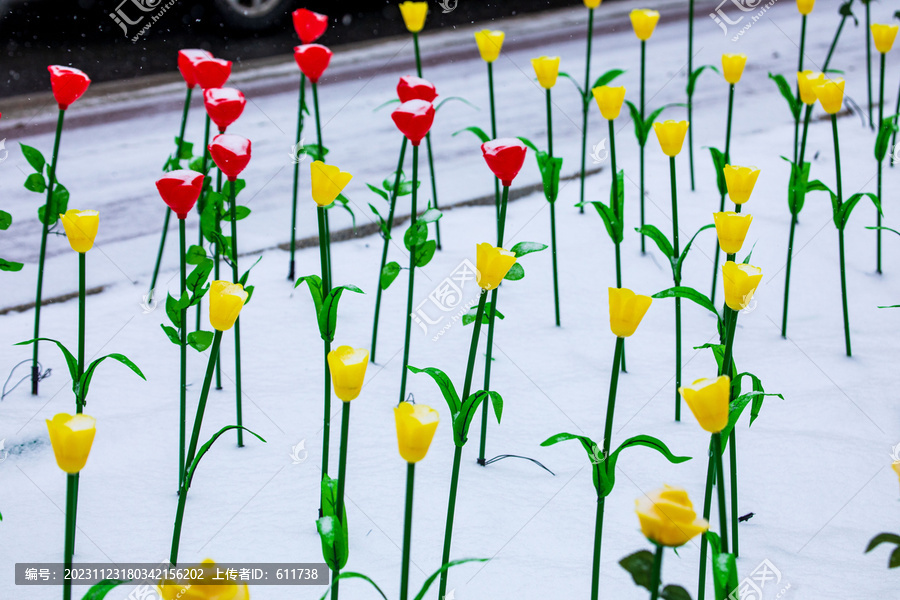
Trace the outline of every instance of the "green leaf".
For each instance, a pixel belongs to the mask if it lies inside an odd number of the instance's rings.
[[[602,202],[596,201],[591,201],[590,204],[592,204],[602,219],[606,228],[608,234],[614,243],[620,243],[624,237],[621,234],[623,228],[623,224],[615,215],[611,208]]]
[[[167,315],[176,328],[182,328],[181,311],[187,309],[189,302],[189,298],[186,292],[180,300],[169,294],[167,296],[165,310]]]
[[[488,391],[480,390],[471,394],[462,401],[458,412],[452,415],[453,419],[454,441],[458,447],[463,447],[467,441],[468,431],[473,420],[481,403],[487,401],[490,397]],[[501,411],[502,409],[502,399],[501,401]]]
[[[435,111],[437,112],[444,105],[448,102],[453,101],[460,102],[476,110],[480,110],[478,107],[462,97],[456,96],[450,96],[443,99],[435,105]]]
[[[885,158],[889,144],[891,136],[900,130],[894,120],[897,115],[883,118],[876,139],[874,150],[876,160],[880,162]]]
[[[385,107],[390,106],[390,105],[400,103],[400,99],[394,98],[383,103],[374,109],[373,108],[373,112],[376,112],[380,110]]]
[[[420,268],[426,266],[432,259],[435,253],[436,247],[436,240],[427,240],[424,244],[417,246],[415,258],[415,265]]]
[[[738,588],[738,577],[736,564],[734,555],[721,552],[721,547],[719,536],[713,532],[706,532],[705,535],[710,543],[712,558],[712,571],[716,598],[724,598],[729,595]]]
[[[103,600],[111,590],[123,583],[126,583],[126,580],[110,579],[104,579],[91,587],[86,593],[82,600]]]
[[[42,174],[46,163],[45,159],[40,151],[33,147],[20,143],[20,148],[24,157],[29,164],[38,174]]]
[[[301,147],[299,154],[306,154],[314,161],[323,161],[329,152],[328,148],[317,144],[308,144]]]
[[[529,139],[522,136],[516,136],[519,140],[535,153],[539,152],[539,151],[535,144]]]
[[[477,306],[472,306],[462,317],[462,322],[463,326],[469,325],[475,321],[477,314]],[[490,322],[490,313],[492,302],[486,301],[482,319],[482,325],[489,324]],[[503,320],[505,317],[499,310],[495,310],[495,318]]]
[[[642,227],[634,229],[641,234],[651,238],[656,244],[665,257],[671,262],[674,257],[674,252],[672,246],[666,237],[655,225],[646,224]]]
[[[837,195],[820,180],[813,180],[807,184],[807,191],[824,191],[829,194],[832,206],[833,214],[833,221],[836,227],[839,229],[841,228],[841,207]]]
[[[514,263],[504,278],[505,280],[514,281],[521,280],[525,275],[524,269],[522,265],[518,263]]]
[[[683,587],[676,585],[666,585],[660,592],[660,600],[692,600],[690,594]]]
[[[429,207],[426,211],[417,217],[417,222],[421,222],[427,224],[435,222],[442,218],[443,214],[439,209],[433,207]]]
[[[490,391],[488,392],[494,412],[497,419],[498,425],[501,421],[503,406],[503,401],[501,396],[498,392],[494,391]]]
[[[185,484],[184,482],[182,493],[186,493],[186,490],[190,488],[192,480],[200,461],[214,443],[226,432],[233,429],[239,429],[249,433],[264,443],[267,443],[266,440],[254,432],[244,427],[236,425],[229,425],[222,428],[217,432],[205,443],[200,447],[191,464],[188,468],[185,474]]]
[[[855,193],[847,201],[842,204],[839,210],[839,224],[838,228],[842,230],[846,227],[851,213],[854,208],[863,197],[867,197],[872,200],[873,203],[880,214],[883,214],[881,208],[880,204],[876,195],[871,193]]]
[[[78,362],[74,355],[60,342],[54,339],[38,337],[30,340],[19,342],[13,345],[28,345],[40,341],[44,341],[51,342],[57,345],[57,346],[63,354],[66,361],[70,377],[73,383],[73,390],[77,389],[77,376]]]
[[[222,196],[230,201],[232,184],[231,180],[226,180],[223,186],[222,191]],[[240,193],[246,187],[246,183],[244,179],[238,179],[234,182],[235,194],[236,198]]]
[[[774,81],[783,97],[788,104],[789,109],[794,120],[798,120],[800,115],[800,103],[795,96],[793,91],[783,75],[769,73],[768,77]]]
[[[321,277],[317,275],[302,276],[297,280],[294,287],[299,287],[302,283],[306,282],[309,288],[314,303],[317,317],[321,311],[323,302],[323,286]]]
[[[365,581],[372,585],[384,600],[388,600],[387,596],[383,592],[372,579],[365,575],[355,572],[341,572],[332,582],[325,591],[319,600],[324,600],[329,597],[331,588],[334,582],[345,579],[357,578]]]
[[[45,191],[47,186],[43,174],[39,173],[31,173],[26,179],[23,186],[30,191],[38,193],[41,193]]]
[[[191,272],[186,279],[186,288],[192,296],[192,300],[201,298],[206,291],[204,287],[214,266],[215,260],[207,258],[197,265]],[[197,303],[192,301],[191,305]]]
[[[627,439],[602,462],[595,464],[595,468],[598,472],[600,485],[598,489],[598,495],[604,497],[610,494],[615,484],[615,468],[620,453],[628,447],[643,446],[656,450],[671,463],[677,464],[691,460],[691,457],[674,455],[662,441],[654,437],[646,435],[638,435]]]
[[[788,199],[789,209],[794,216],[798,215],[804,206],[806,194],[808,190],[809,175],[811,163],[805,162],[799,167],[790,161],[786,157],[782,157],[791,164],[791,173],[788,194]]]
[[[187,334],[187,341],[190,346],[199,352],[203,352],[211,345],[214,336],[212,332],[199,330]]]
[[[601,75],[596,79],[591,87],[591,91],[595,88],[607,85],[615,79],[621,75],[625,73],[625,71],[620,69],[613,69],[606,72]]]
[[[550,203],[554,202],[558,196],[560,175],[562,164],[562,157],[551,157],[546,152],[538,151],[536,156],[542,180],[545,197]]]
[[[206,251],[202,246],[196,245],[191,245],[188,250],[185,256],[186,263],[192,265],[197,265],[203,262],[207,257]]]
[[[698,78],[706,69],[710,69],[718,73],[720,73],[719,69],[714,65],[703,65],[694,70],[690,75],[688,81],[686,91],[689,97],[693,96]]]
[[[365,294],[360,288],[352,285],[344,285],[332,288],[324,299],[322,304],[322,308],[319,312],[318,317],[320,332],[323,340],[333,342],[337,324],[337,314],[339,301],[344,290],[356,293]]]
[[[412,251],[413,246],[417,247],[422,244],[427,240],[428,232],[427,224],[416,221],[415,224],[408,227],[404,235],[404,244],[407,250]]]
[[[0,258],[0,271],[16,272],[21,270],[23,267],[23,263],[13,262],[8,261],[4,259]]]
[[[487,562],[491,559],[459,559],[447,563],[428,577],[417,595],[415,596],[414,600],[423,600],[430,586],[442,573],[455,566],[471,562]]]
[[[684,286],[676,286],[653,294],[651,297],[660,299],[665,298],[682,298],[690,300],[713,313],[716,317],[720,327],[722,326],[722,319],[718,312],[716,307],[709,297],[693,288]]]
[[[376,217],[382,236],[385,240],[389,240],[391,238],[390,234],[390,230],[389,226],[387,222],[381,215],[373,204],[368,203],[368,205]]]
[[[462,132],[467,131],[472,133],[481,140],[483,144],[491,139],[481,128],[474,126],[468,127],[453,133],[452,136],[455,136]]]
[[[524,241],[516,244],[509,250],[515,255],[517,259],[530,253],[542,251],[548,248],[548,245],[535,242]]]
[[[695,239],[702,231],[715,227],[714,224],[708,224],[698,229],[685,246],[674,267],[675,275],[678,281],[681,281],[682,267],[684,262]]]
[[[407,369],[415,374],[424,373],[430,376],[438,386],[452,414],[456,414],[460,409],[461,403],[455,387],[449,377],[442,370],[432,367],[428,367],[420,369],[410,365]]]
[[[720,195],[727,195],[727,183],[724,176],[724,169],[726,165],[726,157],[721,151],[714,147],[708,147],[711,154],[717,181],[717,188]]]
[[[622,558],[619,563],[632,577],[636,585],[650,590],[654,558],[654,554],[646,550],[641,550]]]
[[[246,286],[251,271],[262,259],[262,255],[257,258],[257,260],[240,276],[238,284],[239,282],[242,286]],[[245,303],[249,301],[249,297]]]
[[[337,516],[337,480],[325,475],[321,483],[322,507],[323,516],[317,520],[317,529],[319,533],[322,545],[323,557],[331,570],[339,570],[345,566],[349,555],[348,525],[345,506],[341,515]]]
[[[170,341],[175,344],[180,346],[181,342],[180,341],[179,332],[174,327],[163,324],[159,324]]]
[[[235,221],[241,220],[245,218],[251,214],[251,210],[247,207],[242,205],[235,206]],[[231,221],[231,211],[229,210],[226,216]]]
[[[371,184],[367,183],[367,187],[373,192],[382,197],[385,201],[389,201],[389,196],[387,192]],[[376,213],[377,215],[377,210]]]
[[[12,217],[7,211],[0,210],[0,230],[7,230],[10,226],[12,222]]]
[[[51,196],[54,204],[54,210],[61,214],[67,212],[68,203],[70,198],[70,194],[66,188],[61,184],[57,182],[54,187],[54,190]]]
[[[588,94],[586,92],[580,85],[578,81],[574,77],[568,73],[564,72],[559,72],[557,76],[568,79],[577,89],[582,100],[586,105],[589,100]]]
[[[178,137],[176,136],[175,140],[176,150],[177,151],[180,145],[180,151],[178,154],[178,160],[190,160],[193,156],[193,144],[189,142],[183,141]]]
[[[82,403],[86,403],[89,387],[94,373],[96,369],[101,363],[107,359],[112,359],[121,363],[130,369],[146,382],[146,378],[139,368],[129,359],[124,355],[117,353],[113,353],[97,359],[90,363],[81,377],[80,384],[75,389],[76,396],[81,398]]]
[[[401,270],[400,264],[392,260],[383,267],[380,277],[380,285],[382,290],[387,289],[396,278]]]

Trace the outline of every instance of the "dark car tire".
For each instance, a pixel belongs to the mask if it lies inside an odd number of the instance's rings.
[[[214,0],[213,3],[218,13],[226,25],[239,30],[256,31],[268,29],[276,25],[283,25],[290,22],[290,11],[293,1],[289,0],[238,0]]]

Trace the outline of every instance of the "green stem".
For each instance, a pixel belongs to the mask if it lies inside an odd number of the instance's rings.
[[[675,381],[675,420],[680,422],[681,406],[681,399],[678,390],[681,383],[681,307],[680,298],[675,297],[675,323],[676,329],[675,366],[676,370]],[[677,191],[676,178],[675,157],[670,157],[670,174],[672,209],[673,235],[673,252],[675,257],[680,256],[679,243],[679,235],[677,201]],[[673,278],[676,287],[680,285],[680,276],[673,269]]]
[[[209,166],[210,154],[208,150],[211,124],[211,119],[208,113],[205,120],[204,149],[202,167],[202,172],[207,178],[207,170]],[[201,193],[200,201],[196,204],[198,215],[202,215],[205,206],[207,192],[206,185],[206,180],[204,180],[204,187]],[[197,302],[196,319],[196,326],[195,331],[199,331],[201,328],[202,299]],[[203,247],[203,228],[201,225],[198,229],[198,245]]]
[[[730,143],[732,127],[733,107],[735,85],[731,84],[729,90],[728,111],[727,116],[726,135],[724,159],[726,166],[730,161]],[[714,253],[714,260],[712,280],[712,289],[709,297],[714,305],[717,288],[717,278],[718,274],[721,249],[718,243],[718,237],[716,237],[716,249]],[[720,212],[724,211],[725,207],[725,193],[720,193]]]
[[[645,118],[645,82],[646,48],[646,42],[641,40],[641,74],[640,97],[640,116],[643,125]],[[645,190],[644,183],[644,157],[645,143],[640,143],[640,225],[642,229],[645,223],[644,190]],[[645,236],[640,235],[641,253],[645,254]]]
[[[235,372],[236,406],[237,441],[238,447],[243,447],[242,410],[241,357],[240,334],[240,318],[238,317],[234,324],[235,346]],[[231,228],[231,260],[233,283],[239,283],[240,278],[238,267],[238,239],[236,213],[236,188],[235,181],[230,181],[229,189],[230,189],[229,201]]]
[[[894,117],[893,121],[896,126],[900,117],[896,116],[900,114],[900,89],[898,89],[897,100],[894,112]],[[896,148],[897,140],[898,133],[895,131],[892,138],[892,144],[891,149]],[[895,162],[893,159],[889,162],[892,169],[894,166]]]
[[[619,205],[618,174],[616,158],[615,135],[613,120],[608,121],[610,145],[610,152],[612,172],[612,210],[617,220],[621,223],[624,216],[619,213]],[[621,256],[620,247],[621,242],[615,240],[616,288],[622,288]],[[624,347],[623,349],[621,368],[622,372],[626,372],[626,365]]]
[[[221,235],[221,215],[217,212],[215,219],[215,231],[217,235],[213,243],[214,249],[213,253],[214,263],[214,280],[220,280],[220,264],[221,248],[218,240]],[[218,354],[216,358],[215,385],[215,390],[222,390],[221,363],[221,354]],[[221,193],[222,187],[222,174],[221,170],[217,169],[217,193]]]
[[[404,402],[409,361],[409,350],[411,338],[411,334],[414,288],[414,279],[416,263],[416,247],[413,243],[410,248],[408,292],[406,316],[406,327],[400,389],[400,402]],[[412,161],[412,183],[410,229],[414,229],[417,221],[417,196],[418,166],[418,145],[414,143]]]
[[[661,568],[664,546],[660,545],[656,545],[656,550],[652,569],[650,589],[651,589],[651,600],[656,600],[659,596],[659,590],[661,578]]]
[[[77,483],[77,474],[67,474],[66,510],[65,523],[64,556],[64,567],[66,571],[70,571],[72,566],[74,550],[76,527],[77,497],[78,490]],[[64,600],[70,600],[72,596],[71,579],[67,577],[63,583],[63,596]]]
[[[716,463],[718,508],[720,525],[721,551],[728,552],[728,534],[727,527],[728,521],[727,516],[723,465],[722,456],[722,448],[721,433],[719,432],[713,434],[714,451]]]
[[[350,416],[350,402],[344,401],[342,407],[341,441],[339,455],[339,469],[337,486],[336,514],[340,521],[345,529],[348,524],[343,522],[345,513],[344,497],[345,493],[346,471],[349,426]],[[338,595],[339,583],[338,578],[340,573],[338,568],[333,571],[331,594],[332,600],[338,600]]]
[[[416,66],[417,75],[421,78],[423,73],[422,70],[420,50],[419,46],[418,33],[413,33],[414,50]]]
[[[797,215],[792,213],[791,226],[788,244],[788,253],[786,265],[785,292],[784,299],[782,329],[781,334],[783,338],[786,338],[786,334],[791,267],[792,261],[792,250],[794,239],[794,234],[798,220]],[[808,130],[813,106],[808,104],[804,117],[803,130],[797,164],[799,168],[802,168],[804,161]]]
[[[799,52],[798,67],[798,73],[803,71],[804,54],[807,22],[807,15],[802,15],[801,35]],[[795,120],[793,150],[794,164],[797,164],[800,116],[799,111]],[[799,80],[797,81],[795,97],[798,103],[801,102],[801,98],[799,88]]]
[[[492,62],[487,63],[490,108],[491,134],[493,139],[497,139],[497,131],[495,105]],[[494,177],[495,191],[495,207],[498,224],[498,232],[499,230],[500,208],[501,199],[500,192],[500,183],[498,179]]]
[[[388,216],[386,221],[388,232],[383,235],[384,239],[383,248],[379,272],[378,284],[376,288],[376,292],[375,313],[373,321],[373,331],[372,336],[370,361],[374,364],[376,361],[376,346],[382,293],[381,280],[381,275],[384,269],[387,258],[390,240],[390,233],[393,227],[393,218],[396,204],[397,192],[400,182],[400,178],[406,150],[409,139],[404,136],[402,142],[398,164],[395,176],[394,184],[390,193],[390,204]]]
[[[313,95],[315,119],[317,138],[317,143],[321,151],[324,147],[323,143],[321,122],[317,88],[317,83],[312,83],[311,86]],[[326,251],[326,257],[328,264],[328,272],[332,272],[330,245],[331,241],[328,215],[327,211],[324,215]],[[320,159],[325,162],[324,152]]]
[[[187,307],[180,310],[180,368],[179,417],[179,487],[184,480],[185,458],[186,424],[186,414],[187,410],[186,399],[187,375],[186,365],[187,331]],[[178,219],[179,227],[180,255],[180,298],[184,297],[186,290],[186,231],[184,219]]]
[[[560,327],[560,313],[557,256],[555,205],[556,197],[550,199],[550,205],[552,258],[554,293],[555,319],[556,326]],[[551,89],[546,89],[546,96],[547,127],[548,135],[548,154],[552,162],[553,156],[552,102],[551,95]]]
[[[431,182],[432,194],[435,209],[439,208],[435,173],[430,133],[426,134],[426,145]],[[423,77],[422,69],[420,47],[419,48],[418,33],[413,34],[415,57],[417,73],[419,77]],[[435,221],[436,241],[436,249],[441,251],[440,221]]]
[[[884,118],[884,98],[885,76],[886,54],[880,53],[880,73],[879,96],[879,129]],[[882,274],[881,261],[881,212],[876,209],[876,242],[876,273]],[[877,166],[877,196],[880,207],[882,199],[882,161],[879,160]]]
[[[720,370],[720,375],[724,375],[732,377],[733,347],[738,316],[739,313],[726,306],[724,310],[724,316],[726,331],[725,346],[722,366]]]
[[[868,115],[871,129],[874,131],[875,127],[873,119],[873,105],[872,82],[872,69],[871,50],[872,44],[871,33],[870,2],[865,2],[865,9],[866,23],[865,28],[866,50],[867,81],[868,103]]]
[[[298,117],[296,143],[293,159],[294,159],[292,203],[290,258],[288,280],[293,281],[295,276],[295,255],[297,212],[297,203],[299,179],[299,170],[300,162],[297,156],[298,152],[297,149],[301,141],[303,126],[303,112],[305,104],[305,95],[306,75],[301,73],[299,90],[298,111]]]
[[[406,496],[405,507],[404,530],[401,571],[400,600],[407,600],[408,596],[408,584],[411,543],[412,523],[414,484],[415,463],[408,463],[407,468]]]
[[[838,41],[847,18],[847,16],[842,16],[841,20],[837,29],[835,35],[831,44],[825,61],[822,67],[822,72],[824,73],[828,71],[828,66],[830,62],[837,45]]]
[[[598,497],[595,524],[595,529],[593,555],[592,571],[591,600],[598,600],[599,594],[599,582],[601,549],[601,545],[605,504],[605,497]]]
[[[711,516],[712,488],[715,478],[715,463],[713,455],[712,441],[711,440],[708,458],[708,463],[703,510],[703,517],[707,522]],[[701,535],[700,544],[699,580],[698,587],[698,600],[704,600],[705,596],[706,573],[707,563],[708,541],[705,535]]]
[[[485,366],[484,371],[484,391],[490,391],[492,361],[493,339],[499,287],[491,290],[491,309],[489,313]],[[486,466],[486,443],[489,403],[485,402],[482,407],[481,426],[478,465]],[[508,201],[509,187],[504,186],[501,201],[500,215],[498,222],[498,247],[502,247]],[[486,299],[486,292],[481,296]],[[469,394],[467,391],[464,397]],[[478,323],[480,328],[480,319]]]
[[[45,205],[38,269],[35,306],[34,335],[32,370],[32,394],[37,396],[40,371],[38,364],[38,339],[40,335],[40,316],[42,300],[42,287],[46,248],[49,226],[53,192],[56,182],[55,177],[65,111],[60,109],[58,116],[52,157],[48,173],[48,184]]]
[[[170,221],[172,210],[167,208],[158,251],[148,294],[148,303],[152,301],[154,290],[158,276]],[[187,120],[193,88],[188,86],[184,103],[178,140],[176,147],[176,160],[175,165],[169,163],[165,171],[171,170],[168,167],[172,166],[177,166],[181,156]]]
[[[693,38],[694,16],[694,0],[689,0],[688,29],[688,70],[687,72],[689,80],[693,72]],[[695,191],[694,161],[693,150],[693,135],[692,137],[693,128],[688,127],[688,141],[689,163],[691,186],[691,190]],[[692,111],[693,105],[692,101],[693,91],[688,92],[687,101],[687,106],[688,122],[692,124]]]
[[[330,433],[331,395],[331,376],[327,356],[331,349],[330,340],[324,340],[323,355],[324,368],[323,433],[323,446],[321,466],[321,473],[323,481],[328,472]],[[328,259],[327,228],[325,220],[325,207],[317,207],[317,215],[321,270],[322,274],[323,298],[330,294],[331,286]],[[322,499],[320,494],[319,516],[322,517]]]
[[[839,245],[840,267],[843,317],[846,353],[848,357],[851,356],[851,348],[849,324],[849,316],[847,298],[847,291],[845,269],[845,260],[843,226],[838,230],[839,236]],[[831,115],[835,155],[836,180],[837,200],[837,210],[841,209],[843,200],[842,187],[842,176],[837,121],[836,115]]]
[[[589,112],[591,90],[589,89],[590,83],[590,73],[594,14],[594,10],[592,7],[589,11],[586,56],[586,65],[584,91],[584,96],[582,99],[583,118],[582,135],[582,147],[580,181],[580,206],[579,211],[582,215],[584,211],[583,205],[585,194],[585,178],[587,147],[588,118]]]
[[[615,403],[617,391],[617,385],[621,359],[624,346],[624,338],[617,337],[611,374],[607,409],[605,423],[603,446],[603,457],[608,458],[611,444],[611,439],[614,417]]]
[[[448,504],[447,517],[444,538],[444,542],[441,565],[446,565],[450,559],[450,551],[456,500],[457,494],[462,448],[460,445],[455,447]],[[447,581],[448,570],[444,570],[440,575],[439,596],[439,600],[444,600],[446,597]],[[481,298],[485,298],[484,293]]]
[[[187,472],[194,460],[212,379],[214,371],[215,361],[221,342],[223,332],[216,329],[213,340],[208,364],[193,426],[192,434],[184,467],[186,477],[182,480],[179,494],[179,498],[174,527],[170,558],[170,565],[177,565],[177,560],[186,501],[188,489]]]
[[[80,380],[84,372],[85,364],[85,315],[86,303],[85,299],[86,291],[86,253],[78,253],[79,259],[79,297],[78,322],[77,377]],[[83,413],[84,399],[83,394],[80,391],[76,399],[76,413]]]

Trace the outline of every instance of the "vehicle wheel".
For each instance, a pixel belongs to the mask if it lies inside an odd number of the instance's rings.
[[[290,23],[289,9],[293,0],[214,0],[214,4],[226,25],[243,30],[263,30],[278,24]]]

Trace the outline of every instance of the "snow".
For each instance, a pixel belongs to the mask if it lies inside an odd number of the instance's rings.
[[[844,357],[836,233],[825,194],[810,193],[796,233],[788,340],[780,339],[780,324],[789,215],[785,202],[792,128],[789,112],[766,73],[794,71],[800,22],[792,1],[780,0],[735,43],[702,14],[695,23],[695,65],[718,63],[721,52],[746,52],[750,60],[736,96],[732,157],[763,170],[746,210],[755,215],[745,249],[756,243],[752,262],[766,273],[752,311],[741,314],[735,347],[737,366],[761,376],[767,391],[784,393],[785,400],[769,399],[751,430],[745,415],[738,428],[741,513],[756,514],[740,528],[742,578],[767,559],[783,577],[762,596],[793,598],[888,597],[890,585],[885,546],[865,556],[866,542],[877,533],[896,530],[898,482],[890,467],[890,449],[898,440],[894,387],[897,311],[876,308],[900,300],[896,261],[900,239],[884,235],[885,275],[874,275],[874,208],[861,202],[845,232],[853,358]],[[515,458],[478,468],[477,418],[463,455],[452,556],[493,559],[452,569],[449,588],[457,599],[587,597],[596,502],[587,457],[577,443],[541,448],[539,442],[563,430],[601,440],[614,339],[607,326],[607,287],[614,283],[613,247],[597,214],[577,214],[578,180],[563,184],[558,209],[562,328],[555,328],[549,252],[523,257],[526,279],[502,286],[491,386],[505,397],[503,423],[490,423],[487,455],[516,454],[537,458],[556,474]],[[181,113],[172,109],[140,118],[65,130],[59,178],[72,192],[71,206],[101,211],[97,246],[88,256],[88,286],[108,286],[87,299],[88,356],[122,351],[145,371],[146,383],[118,363],[104,362],[93,379],[86,412],[97,418],[98,433],[80,484],[77,561],[158,562],[168,555],[176,498],[178,352],[159,329],[164,313],[142,309],[164,211],[153,186]],[[242,316],[244,423],[269,443],[247,436],[242,450],[227,433],[204,458],[189,492],[180,561],[309,562],[322,560],[315,524],[321,451],[323,357],[309,292],[285,280],[288,254],[272,248],[287,240],[297,90],[253,97],[233,132],[251,136],[254,150],[241,200],[254,211],[240,226],[243,267],[264,256],[250,277],[257,290]],[[643,598],[617,560],[650,544],[640,534],[633,500],[665,483],[686,488],[701,510],[708,438],[686,409],[681,424],[673,418],[674,308],[670,300],[656,300],[627,347],[628,374],[620,377],[613,446],[634,434],[652,434],[692,461],[674,466],[647,449],[628,450],[618,462],[617,486],[607,500],[601,578],[604,598]],[[346,569],[371,575],[390,597],[397,597],[406,467],[397,453],[392,408],[398,400],[406,292],[404,272],[384,295],[377,358],[351,411],[347,498],[351,553]],[[41,362],[54,370],[34,399],[23,384],[1,403],[0,436],[10,454],[0,465],[4,544],[0,551],[0,597],[56,598],[57,587],[13,588],[14,562],[61,562],[65,478],[54,462],[43,419],[74,408],[65,363],[56,349],[44,343]],[[408,39],[347,51],[347,63],[370,65],[370,77],[321,82],[324,136],[330,160],[356,176],[347,189],[361,223],[368,222],[366,203],[383,204],[364,188],[392,171],[400,141],[386,110],[373,114],[411,64]],[[494,188],[473,136],[451,133],[474,123],[488,128],[486,76],[468,29],[422,35],[426,74],[443,96],[462,95],[483,110],[450,103],[438,113],[433,135],[442,205],[490,194]],[[500,22],[509,46],[495,66],[500,135],[523,135],[545,146],[543,92],[533,80],[530,57],[559,53],[563,70],[583,78],[583,8]],[[429,376],[409,375],[408,390],[442,414],[429,455],[416,467],[411,590],[439,567],[453,447],[449,412]],[[706,146],[723,144],[728,84],[705,72],[695,94],[694,128],[697,192],[690,192],[686,152],[678,157],[679,218],[684,239],[710,220],[719,203]],[[0,186],[14,225],[0,237],[3,258],[28,261],[23,273],[3,275],[5,307],[31,300],[39,236],[35,210],[43,199],[20,188],[28,165],[12,151]],[[369,236],[333,245],[334,283],[360,285],[367,295],[344,294],[335,344],[369,347],[381,237]],[[652,244],[641,257],[637,233],[638,153],[626,113],[616,123],[619,167],[626,169],[626,237],[623,245],[624,285],[647,295],[671,286],[671,272]],[[441,221],[444,248],[416,277],[416,306],[493,232],[494,208],[485,206],[450,209]],[[663,21],[648,44],[648,107],[684,101],[685,21]],[[603,24],[616,30],[596,36],[593,75],[620,66],[628,100],[638,100],[639,46],[627,22],[628,1],[600,7]],[[839,118],[845,194],[874,190],[873,136],[854,114]],[[455,323],[435,341],[414,327],[411,365],[443,368],[461,387],[471,329]],[[554,91],[554,148],[564,156],[564,173],[573,173],[580,159],[580,108],[575,91],[562,79]],[[714,374],[712,355],[690,348],[716,339],[714,321],[704,309],[683,303],[684,382]],[[652,135],[647,146],[647,221],[671,234],[668,164]],[[548,205],[539,193],[510,203],[507,245],[523,240],[550,243]],[[865,105],[864,30],[847,25],[833,64],[846,72],[848,96]],[[225,390],[211,392],[201,439],[234,421],[232,336],[222,345]],[[51,238],[44,295],[49,297],[77,290],[77,262],[63,239]],[[807,143],[813,177],[834,186],[832,131],[817,107]],[[819,1],[810,22],[806,64],[823,60],[838,22],[837,2]],[[33,312],[4,314],[1,359],[7,369],[30,356],[30,349],[10,345],[32,337]],[[42,333],[75,348],[77,305],[72,300],[42,309]],[[708,293],[714,234],[701,233],[685,265],[684,283]],[[695,597],[698,544],[692,543],[664,560],[663,582],[684,585]],[[253,599],[319,598],[324,588],[253,587]],[[207,356],[189,351],[189,415],[193,416]],[[315,223],[303,164],[298,235],[313,236]],[[886,226],[895,226],[892,204],[900,170],[885,169]],[[159,288],[177,287],[173,228]],[[587,180],[589,199],[608,199],[609,170]],[[317,249],[298,251],[298,276],[318,272]],[[900,69],[895,52],[888,57],[887,97],[891,103]],[[358,579],[340,586],[346,598],[375,598]],[[589,144],[606,138],[605,124],[592,106]],[[52,135],[30,135],[27,126],[18,140],[48,152]],[[534,159],[529,156],[514,188],[539,181]],[[340,406],[333,404],[331,461],[336,471]],[[471,47],[466,59],[442,60],[441,47]],[[202,136],[201,112],[193,110],[188,139]],[[889,6],[875,3],[872,22],[889,20]],[[350,226],[346,212],[333,213],[333,229]],[[406,263],[403,245],[391,244],[391,258]],[[272,78],[291,76],[287,56],[283,68],[272,67]],[[196,217],[190,217],[188,239],[196,239]],[[125,598],[131,589],[123,585],[109,600]],[[179,99],[183,91],[169,88],[161,97]],[[683,109],[672,108],[663,117],[682,118]],[[664,18],[676,4],[661,4]]]

